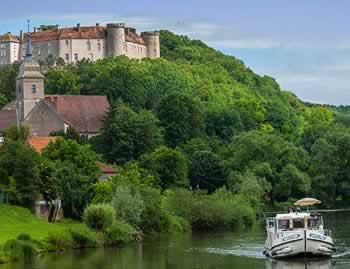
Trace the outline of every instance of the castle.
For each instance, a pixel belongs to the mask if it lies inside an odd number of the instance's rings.
[[[16,100],[7,105],[0,110],[0,132],[13,125],[21,123],[30,127],[30,135],[33,137],[44,137],[55,131],[62,130],[66,131],[69,127],[75,129],[80,135],[88,138],[98,134],[104,119],[109,108],[109,104],[106,96],[88,96],[76,95],[72,96],[66,95],[44,95],[44,86],[45,78],[41,72],[41,68],[39,64],[33,57],[33,52],[31,42],[31,35],[28,33],[26,41],[26,53],[24,58],[21,63],[16,81]]]
[[[93,61],[104,58],[108,56],[116,56],[125,55],[131,58],[141,59],[146,57],[153,58],[160,58],[160,35],[158,31],[146,32],[142,32],[141,35],[137,34],[136,29],[128,27],[123,23],[110,23],[106,25],[101,25],[97,23],[95,26],[82,26],[78,23],[76,27],[62,28],[56,27],[52,29],[40,31],[35,28],[33,32],[24,35],[22,31],[19,36],[14,35],[10,32],[0,36],[0,66],[20,61],[24,58],[28,36],[30,36],[33,50],[33,59],[37,60],[42,60],[51,55],[56,58],[62,58],[68,64],[74,63],[82,59],[89,59]]]

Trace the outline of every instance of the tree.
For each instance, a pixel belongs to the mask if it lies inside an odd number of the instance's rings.
[[[258,176],[265,178],[272,187],[272,191],[270,194],[270,198],[280,201],[285,199],[288,193],[293,197],[297,197],[306,194],[309,189],[309,180],[306,174],[309,162],[309,155],[304,149],[284,140],[281,136],[271,133],[252,131],[251,132],[243,133],[233,139],[233,143],[224,146],[222,153],[225,160],[225,171],[229,174],[235,171],[244,173],[249,169]],[[289,179],[296,175],[298,181],[297,184],[300,184],[299,188],[288,182],[284,177],[288,175]],[[279,193],[283,191],[283,196]]]
[[[234,109],[234,108],[218,106],[213,108],[208,109],[206,113],[206,133],[210,136],[218,136],[223,140],[228,141],[236,134],[240,133],[243,129],[243,124],[241,120],[239,112]]]
[[[46,82],[45,89],[48,94],[57,94],[76,95],[80,94],[81,85],[79,83],[79,77],[72,67],[66,69],[58,68],[50,68],[46,76]]]
[[[8,180],[8,187],[10,184],[10,176],[14,179],[16,198],[14,202],[19,205],[31,208],[30,207],[34,205],[35,196],[38,192],[37,182],[38,180],[40,160],[40,155],[32,149],[20,141],[7,141],[0,149],[0,165],[3,176],[5,173]]]
[[[310,173],[312,180],[312,192],[315,196],[324,201],[328,207],[334,206],[336,199],[337,199],[346,204],[350,203],[350,170],[349,166],[350,158],[350,129],[343,126],[333,126],[315,142],[311,149],[311,164],[309,173]]]
[[[0,93],[0,109],[8,103],[8,99],[6,97],[3,93]]]
[[[65,215],[76,218],[80,218],[83,210],[93,197],[93,191],[92,187],[94,183],[96,183],[100,175],[100,171],[97,162],[97,156],[89,145],[79,145],[76,141],[59,138],[54,142],[51,142],[43,151],[42,156],[49,161],[53,162],[55,166],[52,172],[51,176],[58,187],[59,197],[62,199]]]
[[[41,26],[37,29],[40,31],[52,30],[57,29],[58,25],[39,25]]]
[[[219,156],[210,151],[197,151],[189,158],[189,174],[190,182],[193,188],[194,189],[198,188],[207,190],[210,192],[214,192],[217,188],[221,187],[225,184],[227,179],[224,175],[223,170],[222,161]]]
[[[163,146],[158,148],[154,152],[144,155],[141,159],[141,166],[148,170],[152,172],[159,181],[159,186],[164,189],[175,187],[183,187],[188,185],[188,170],[187,161],[185,156],[180,150],[176,149],[171,149]]]
[[[29,127],[25,126],[21,124],[18,128],[16,125],[15,125],[8,127],[4,132],[6,140],[19,141],[23,142],[24,144],[27,140],[29,136],[30,132]]]
[[[171,147],[175,147],[184,144],[188,140],[195,137],[199,136],[202,132],[203,128],[203,112],[201,104],[199,101],[187,96],[180,94],[173,94],[163,98],[160,103],[157,109],[157,114],[161,123],[161,125],[164,129],[164,134],[167,145]]]
[[[135,112],[125,104],[118,102],[109,112],[103,125],[100,138],[95,138],[96,143],[92,142],[97,150],[103,154],[110,163],[122,164],[133,160],[137,160],[141,155],[152,151],[157,147],[163,143],[162,135],[157,118],[149,111],[141,111],[138,113]]]

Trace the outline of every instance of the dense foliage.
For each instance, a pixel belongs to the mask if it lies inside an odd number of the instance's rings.
[[[232,227],[240,223],[251,224],[264,207],[276,207],[288,201],[306,196],[314,196],[324,201],[324,206],[333,207],[339,204],[350,204],[349,152],[350,146],[350,119],[346,107],[336,108],[328,106],[305,104],[290,92],[281,90],[277,82],[271,77],[257,75],[240,60],[212,49],[200,41],[161,31],[161,47],[162,57],[158,59],[133,60],[123,56],[95,61],[82,60],[75,65],[59,66],[48,70],[46,80],[47,92],[51,94],[107,95],[111,106],[100,133],[89,141],[92,147],[79,144],[70,139],[80,141],[72,129],[67,136],[59,131],[52,134],[64,137],[46,147],[41,157],[25,146],[22,138],[26,133],[16,135],[16,130],[11,130],[12,136],[0,150],[0,172],[1,186],[8,192],[16,193],[20,200],[24,191],[17,185],[29,177],[33,179],[29,184],[31,194],[39,190],[48,201],[61,196],[66,213],[78,219],[88,203],[112,204],[116,214],[116,223],[109,228],[109,232],[117,238],[120,230],[128,230],[129,225],[146,232],[176,230],[186,230],[189,224],[194,228]],[[9,66],[0,70],[0,106],[13,99],[16,66]],[[106,182],[98,182],[99,171],[96,162],[98,158],[118,166],[118,175]],[[21,162],[13,161],[18,157]]]

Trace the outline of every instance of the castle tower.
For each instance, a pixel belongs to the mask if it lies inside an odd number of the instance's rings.
[[[124,49],[125,37],[125,24],[123,23],[110,23],[112,24],[107,24],[107,55],[110,56],[117,56],[124,55],[125,53]]]
[[[147,48],[147,53],[148,57],[153,59],[161,57],[160,56],[160,33],[157,31],[154,31],[150,32],[145,32],[141,33],[141,36],[144,40],[146,44]]]
[[[23,121],[32,110],[35,106],[40,100],[44,99],[44,77],[41,72],[40,65],[36,61],[32,59],[32,50],[31,39],[28,31],[26,49],[26,54],[20,66],[19,71],[18,77],[16,79],[16,97],[18,116],[19,121]]]

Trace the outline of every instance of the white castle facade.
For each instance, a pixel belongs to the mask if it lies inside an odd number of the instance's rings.
[[[63,28],[56,27],[48,30],[38,31],[34,27],[34,31],[30,33],[33,49],[33,58],[36,60],[42,60],[51,55],[56,58],[60,57],[68,64],[74,63],[85,58],[93,61],[110,56],[116,56],[125,55],[131,58],[141,59],[146,57],[153,58],[160,58],[160,36],[159,31],[143,32],[139,35],[134,28],[127,27],[124,23],[110,23],[105,25],[96,24],[95,26],[81,26],[78,23],[75,27]],[[28,34],[24,34],[21,32],[19,36],[8,33],[0,36],[0,65],[10,64],[21,61],[25,55]]]

